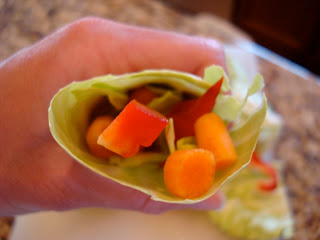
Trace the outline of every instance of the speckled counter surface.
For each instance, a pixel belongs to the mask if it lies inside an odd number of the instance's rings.
[[[284,126],[279,143],[275,150],[275,156],[284,163],[284,178],[286,183],[295,221],[296,232],[293,239],[320,239],[320,120],[320,86],[313,77],[305,73],[303,78],[263,58],[258,58],[259,71],[265,76],[266,86],[266,96],[277,112],[281,114],[284,120]],[[1,0],[0,5],[0,60],[5,59],[20,49],[32,44],[65,24],[85,16],[94,15],[132,24],[139,25],[216,38],[227,44],[250,43],[250,37],[223,21],[215,17],[206,15],[191,16],[180,13],[155,0],[102,0],[86,1],[72,0],[68,1],[62,0],[43,1],[35,0]],[[0,239],[7,239],[12,223],[12,218],[0,218]]]

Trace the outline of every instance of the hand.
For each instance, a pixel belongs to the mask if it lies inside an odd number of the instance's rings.
[[[185,208],[214,209],[219,208],[223,202],[223,197],[220,193],[200,203],[189,205],[170,204],[152,201],[149,196],[136,190],[121,185],[111,180],[104,178],[82,166],[70,157],[54,140],[49,132],[48,121],[48,107],[51,99],[58,90],[73,81],[79,81],[108,73],[117,74],[138,71],[150,68],[164,68],[178,70],[202,75],[205,67],[212,64],[220,64],[225,62],[224,55],[220,45],[214,40],[193,37],[129,26],[97,18],[87,18],[71,24],[61,29],[34,45],[19,52],[0,64],[0,175],[0,215],[11,215],[46,210],[64,210],[82,207],[97,206],[101,207],[137,210],[146,212],[157,213],[171,209]]]

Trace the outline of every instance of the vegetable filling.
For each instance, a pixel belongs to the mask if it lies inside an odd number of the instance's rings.
[[[167,137],[166,147],[170,152],[164,165],[164,182],[169,192],[175,196],[185,199],[192,199],[200,197],[210,189],[214,181],[215,170],[219,171],[224,169],[235,163],[237,159],[237,154],[233,145],[227,129],[222,119],[217,115],[212,112],[217,97],[221,89],[223,78],[222,78],[206,91],[201,97],[197,98],[180,101],[170,107],[169,112],[166,117],[161,113],[147,106],[149,104],[160,98],[161,89],[144,87],[137,88],[130,92],[129,97],[130,102],[125,107],[117,116],[103,115],[94,119],[87,131],[86,139],[90,151],[94,155],[100,158],[108,158],[115,154],[119,155],[125,158],[135,156],[141,149],[141,147],[150,147],[156,140],[160,141],[159,136],[169,123],[168,118],[172,119],[172,138],[176,139],[170,144]],[[186,137],[194,137],[196,140],[194,144],[194,149],[182,150],[176,150],[175,142],[181,140]]]

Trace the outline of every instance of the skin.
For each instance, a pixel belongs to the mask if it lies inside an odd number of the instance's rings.
[[[224,198],[220,193],[200,203],[189,205],[170,204],[152,201],[149,196],[136,190],[121,185],[98,175],[85,168],[72,159],[54,140],[49,132],[48,121],[48,107],[51,99],[58,90],[73,81],[81,81],[92,77],[109,73],[116,74],[138,71],[150,68],[158,69],[165,68],[184,71],[196,74],[202,75],[205,67],[212,64],[218,64],[224,61],[224,54],[217,54],[215,49],[221,47],[216,41],[212,40],[141,28],[125,25],[98,18],[85,18],[70,24],[61,29],[32,46],[22,50],[0,64],[0,215],[7,216],[47,210],[56,210],[60,211],[82,207],[99,207],[128,209],[151,213],[158,213],[173,209],[187,208],[208,209],[217,209],[223,204]]]

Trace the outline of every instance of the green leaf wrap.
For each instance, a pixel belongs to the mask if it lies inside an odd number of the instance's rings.
[[[187,199],[181,199],[170,194],[166,189],[163,178],[163,170],[159,162],[164,161],[168,155],[170,151],[163,151],[163,153],[139,153],[132,158],[123,159],[121,164],[121,157],[114,157],[108,161],[102,161],[91,154],[89,151],[85,141],[85,133],[90,120],[90,112],[94,106],[101,97],[107,97],[115,109],[120,110],[128,103],[128,95],[129,91],[135,88],[152,84],[152,87],[159,85],[168,87],[169,91],[182,93],[198,97],[204,93],[216,80],[204,80],[194,75],[170,70],[146,70],[141,72],[116,76],[108,75],[81,82],[74,82],[59,91],[52,100],[49,109],[49,124],[52,135],[61,147],[65,149],[73,158],[86,167],[103,176],[119,183],[136,189],[150,195],[152,199],[165,202],[186,203],[193,203],[201,201],[213,195],[221,186],[225,182],[232,176],[237,173],[249,163],[257,142],[261,128],[265,118],[267,109],[266,99],[263,98],[262,104],[246,117],[246,120],[234,125],[230,133],[239,158],[235,164],[228,168],[216,174],[215,181],[209,192],[200,198],[191,200]],[[211,69],[207,77],[211,75],[221,76],[221,68],[215,68],[217,70]],[[170,93],[158,101],[164,101],[167,99],[178,99]],[[159,104],[153,103],[159,107],[163,103]],[[235,107],[229,110],[234,111]],[[235,111],[240,111],[237,107]],[[217,71],[216,75],[213,71]]]

